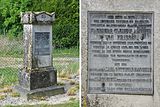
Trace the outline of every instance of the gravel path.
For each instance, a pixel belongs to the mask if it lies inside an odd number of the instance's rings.
[[[27,101],[19,97],[15,97],[7,96],[4,100],[0,100],[0,107],[2,106],[2,107],[6,105],[33,105],[42,104],[46,104],[51,105],[58,104],[62,103],[60,104],[67,102],[72,98],[74,98],[78,100],[78,95],[74,96],[67,96],[66,94],[62,94],[60,95],[52,96],[45,99],[47,100],[31,100]]]

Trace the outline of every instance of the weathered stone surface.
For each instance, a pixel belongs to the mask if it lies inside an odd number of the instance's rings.
[[[24,56],[24,68],[28,70],[29,70],[40,67],[45,67],[52,66],[52,26],[50,25],[38,25],[28,24],[24,24]]]
[[[45,88],[41,88],[33,90],[28,90],[23,87],[19,85],[15,86],[14,89],[20,93],[21,97],[27,100],[36,99],[40,99],[42,97],[51,96],[59,94],[64,94],[64,87],[62,86],[52,86]]]
[[[159,58],[160,52],[160,35],[159,37],[160,30],[159,25],[160,27],[160,11],[159,7],[160,5],[160,1],[156,0],[139,0],[141,1],[133,0],[105,0],[107,1],[101,0],[82,0],[81,3],[81,55],[81,62],[82,80],[82,89],[84,93],[85,94],[82,95],[87,96],[87,100],[90,106],[91,107],[159,107],[160,103],[160,78],[159,80],[160,74],[159,70],[160,68],[159,64],[160,62],[160,56]],[[154,17],[153,20],[154,20],[153,25],[154,30],[153,33],[153,38],[154,40],[152,44],[155,46],[151,49],[155,50],[152,52],[154,52],[152,56],[154,56],[152,61],[153,61],[154,66],[152,66],[154,78],[153,79],[153,94],[151,95],[142,95],[122,94],[124,95],[118,94],[88,94],[88,46],[88,28],[87,15],[88,11],[93,11],[122,12],[145,12],[152,12]]]
[[[49,41],[50,37],[49,39],[50,33],[51,32],[35,32],[35,55],[50,55],[50,46]]]
[[[19,85],[18,85],[14,88],[20,92],[22,96],[25,96],[27,100],[30,99],[37,97],[45,96],[49,96],[64,93],[64,87],[60,87],[56,86],[57,82],[57,72],[55,68],[53,67],[52,52],[52,23],[55,19],[55,15],[54,13],[38,12],[26,12],[21,14],[21,19],[23,24],[24,32],[24,64],[23,68],[20,69],[19,74]]]
[[[21,16],[21,22],[24,24],[52,24],[55,19],[55,13],[53,12],[54,13],[40,12],[25,12],[23,13],[22,11]]]
[[[88,93],[115,93],[138,94],[153,94],[153,13],[149,12],[127,12],[121,11],[117,12],[113,12],[90,11],[88,14],[88,79]]]
[[[51,67],[47,67],[49,68],[42,68],[34,70],[31,71],[33,72],[26,72],[25,70],[19,71],[19,82],[20,86],[21,86],[28,90],[33,90],[35,89],[48,87],[54,85],[56,85],[57,81],[57,73],[55,69]]]
[[[25,25],[23,26],[24,34],[23,32],[24,40],[24,61],[23,59],[24,65],[23,63],[24,68],[28,69],[29,71],[32,67],[32,62],[31,64],[32,60],[32,25]]]

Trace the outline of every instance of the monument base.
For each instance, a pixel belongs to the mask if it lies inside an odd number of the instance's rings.
[[[29,90],[25,89],[19,85],[15,85],[17,86],[14,86],[14,90],[19,92],[21,97],[27,100],[34,99],[38,99],[42,97],[49,96],[58,95],[59,94],[63,94],[64,92],[64,87],[62,86],[52,86],[44,88],[41,88],[33,90]]]
[[[57,73],[56,69],[55,69],[52,67],[47,67],[43,68],[39,68],[38,70],[33,69],[33,70],[29,72],[25,69],[20,70],[18,75],[19,81],[19,85],[25,89],[29,90],[33,90],[41,88],[44,88],[56,85],[57,83]]]
[[[22,69],[20,70],[18,75],[19,79],[19,83],[18,85],[14,87],[14,90],[19,92],[22,97],[27,100],[32,99],[38,99],[42,97],[49,96],[51,96],[59,94],[63,94],[64,92],[64,87],[60,86],[57,86],[57,70],[52,67],[44,67],[46,68],[31,69],[33,70],[29,72],[25,69]]]

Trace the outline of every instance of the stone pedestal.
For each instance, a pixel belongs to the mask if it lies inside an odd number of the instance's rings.
[[[36,70],[32,70],[32,72],[28,73],[24,70],[20,71],[19,72],[19,82],[20,86],[22,86],[26,89],[28,90],[32,90],[40,88],[48,87],[56,84],[57,82],[57,75],[56,70],[51,67],[52,68],[48,68]]]
[[[28,100],[33,98],[45,96],[50,96],[64,93],[64,87],[55,85],[57,84],[57,74],[56,70],[53,66],[52,57],[52,23],[55,19],[55,15],[54,13],[38,12],[26,12],[21,14],[21,20],[24,25],[23,24],[24,32],[24,62],[22,70],[21,68],[18,75],[19,79],[19,85],[15,86],[15,89],[19,91],[21,95],[22,96]]]
[[[22,98],[27,99],[25,100],[34,99],[40,99],[41,97],[50,96],[56,95],[59,94],[63,94],[64,92],[64,87],[62,86],[52,86],[44,88],[40,88],[32,90],[28,90],[23,87],[19,85],[17,85],[16,87],[15,85],[15,90],[19,92]]]

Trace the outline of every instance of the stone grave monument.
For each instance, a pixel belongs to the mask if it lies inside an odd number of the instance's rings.
[[[160,1],[156,0],[142,0],[138,1],[134,0],[99,0],[95,1],[91,0],[81,0],[81,48],[82,58],[81,62],[82,86],[82,91],[83,95],[86,99],[88,106],[93,107],[160,107],[160,65],[159,67],[160,59],[160,41],[160,29],[160,11],[159,7],[160,5]]]
[[[58,86],[56,86],[57,82],[57,74],[56,70],[53,66],[52,49],[52,24],[55,19],[55,13],[39,12],[25,12],[21,14],[21,22],[23,23],[23,27],[24,33],[23,31],[24,37],[24,60],[23,67],[19,72],[18,77],[19,75],[19,85],[15,86],[15,89],[19,91],[21,95],[21,96],[27,98],[27,99],[31,99],[37,97],[46,96],[50,96],[64,93],[64,87]]]

